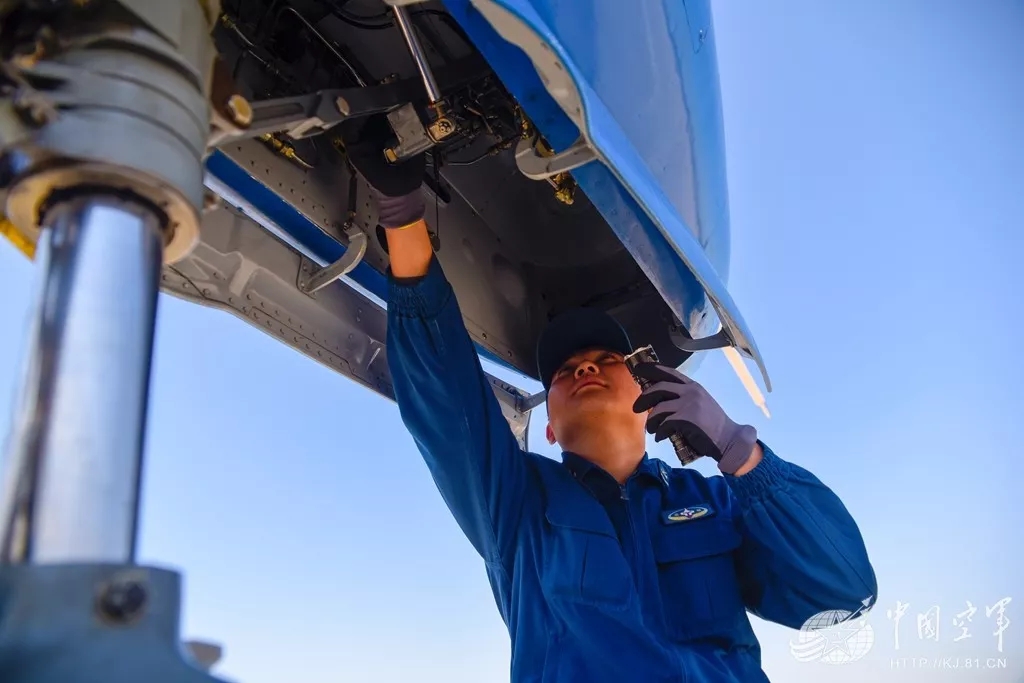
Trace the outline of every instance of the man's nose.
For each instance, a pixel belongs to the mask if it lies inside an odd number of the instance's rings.
[[[597,364],[588,360],[580,363],[575,370],[575,378],[578,378],[586,374],[599,374],[599,369]]]

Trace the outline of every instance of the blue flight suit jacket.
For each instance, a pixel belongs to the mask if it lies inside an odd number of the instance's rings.
[[[767,681],[747,612],[796,629],[816,613],[833,609],[861,613],[875,601],[876,580],[858,527],[836,495],[809,472],[780,458],[762,443],[764,458],[752,471],[740,477],[703,475],[647,457],[624,486],[579,456],[567,452],[561,462],[519,449],[484,373],[448,281],[435,257],[425,277],[409,280],[390,279],[387,339],[388,359],[400,413],[454,518],[483,559],[495,600],[511,639],[511,680],[517,683],[742,682]]]

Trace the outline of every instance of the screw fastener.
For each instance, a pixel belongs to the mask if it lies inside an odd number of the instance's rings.
[[[99,612],[110,621],[123,624],[132,621],[141,614],[146,604],[148,596],[144,584],[134,580],[120,580],[114,579],[102,592],[99,598],[97,607]]]

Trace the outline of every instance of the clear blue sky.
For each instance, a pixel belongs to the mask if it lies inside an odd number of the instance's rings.
[[[714,4],[726,127],[733,244],[730,288],[757,338],[774,381],[771,421],[760,416],[720,355],[709,356],[696,375],[736,419],[751,421],[779,454],[812,470],[836,490],[859,521],[879,578],[880,598],[870,620],[876,642],[865,660],[838,667],[796,661],[789,651],[792,632],[759,623],[765,667],[774,681],[1024,681],[1024,551],[1021,544],[1024,414],[1024,279],[1018,262],[1024,249],[1024,5],[1007,0],[828,3],[812,0],[772,3],[727,1]],[[379,681],[499,682],[508,678],[508,640],[478,559],[445,508],[393,406],[228,315],[162,296],[145,478],[142,559],[185,570],[184,633],[225,643],[221,674],[244,683]],[[0,246],[0,287],[6,334],[0,336],[0,418],[6,426],[28,308],[33,274],[30,264],[5,243]],[[893,670],[892,658],[938,657],[1005,660],[1006,669],[977,671]],[[984,607],[1011,596],[1001,655]],[[939,642],[919,640],[916,614],[939,606]],[[952,621],[969,600],[976,607],[966,640]],[[896,652],[890,609],[909,602]],[[535,417],[532,446],[547,454],[541,410]],[[672,463],[672,453],[659,445],[652,452]]]

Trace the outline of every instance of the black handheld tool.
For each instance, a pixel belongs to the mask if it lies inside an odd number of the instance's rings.
[[[701,456],[692,449],[682,436],[674,433],[669,435],[669,439],[681,464],[685,466],[696,460]],[[658,358],[652,346],[648,345],[640,348],[625,357],[625,363],[632,373],[637,366],[644,363],[659,363]],[[633,373],[634,378],[643,390],[647,389],[650,382]]]

